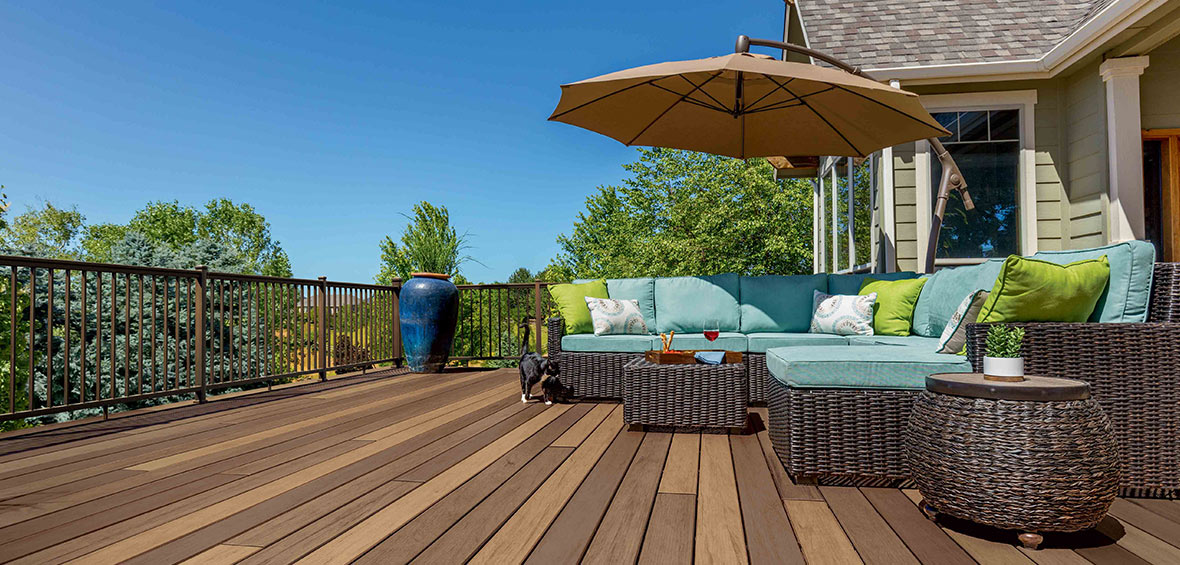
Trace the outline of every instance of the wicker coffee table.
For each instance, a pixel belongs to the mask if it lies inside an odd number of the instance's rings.
[[[744,429],[747,416],[748,383],[744,363],[700,364],[655,364],[642,359],[634,359],[623,366],[623,384],[624,422],[633,427],[686,428],[726,428],[731,431]]]
[[[926,388],[915,401],[906,436],[906,451],[912,475],[924,499],[923,509],[933,518],[938,512],[998,528],[1017,530],[1024,546],[1034,549],[1042,542],[1041,532],[1072,532],[1092,528],[1102,520],[1116,495],[1119,482],[1119,460],[1108,417],[1090,396],[1089,385],[1077,380],[1028,376],[1024,382],[1002,382],[987,380],[981,374],[938,374],[927,377]]]

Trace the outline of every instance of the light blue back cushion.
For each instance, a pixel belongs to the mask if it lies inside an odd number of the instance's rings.
[[[740,326],[739,291],[739,277],[734,273],[708,276],[655,278],[655,298],[658,332],[663,333],[672,331],[698,333],[717,323],[721,331],[737,332]]]
[[[839,295],[857,295],[865,279],[870,278],[887,281],[918,278],[918,274],[913,272],[896,272],[892,273],[880,273],[839,275],[835,274],[828,275],[828,294]]]
[[[1004,259],[993,259],[981,264],[942,269],[929,276],[921,291],[914,311],[912,333],[924,337],[940,337],[946,325],[957,308],[966,296],[978,290],[991,290],[1004,264]]]
[[[827,292],[827,274],[787,276],[771,275],[740,278],[741,320],[741,333],[774,332],[808,332],[812,313],[814,291]]]
[[[638,300],[639,309],[650,332],[655,332],[657,325],[654,290],[654,278],[606,279],[608,295],[611,299],[622,300]],[[596,279],[577,279],[572,282],[578,284]]]
[[[1093,322],[1117,322],[1129,323],[1146,321],[1155,259],[1155,249],[1151,243],[1143,241],[1129,241],[1091,249],[1037,252],[1033,257],[1059,264],[1064,264],[1107,256],[1110,266],[1110,276],[1108,286],[1100,298],[1090,319]]]

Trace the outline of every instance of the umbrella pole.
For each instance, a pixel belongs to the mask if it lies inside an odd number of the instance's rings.
[[[967,190],[967,184],[954,160],[938,138],[928,138],[928,142],[942,166],[942,174],[934,208],[926,256],[925,272],[934,272],[935,257],[947,200],[952,189],[960,193],[966,210],[972,210],[974,206]],[[846,72],[872,80],[877,80],[857,67],[853,66],[831,55],[805,47],[780,41],[760,39],[752,39],[744,35],[739,35],[735,47],[735,52],[742,53],[748,52],[751,45],[761,46],[799,53],[828,63]]]
[[[931,148],[939,160],[942,167],[942,173],[933,213],[926,257],[925,272],[930,273],[934,272],[936,255],[941,228],[947,201],[952,190],[959,190],[965,209],[970,210],[974,209],[973,201],[970,197],[961,173],[954,160],[938,138],[928,138]]]

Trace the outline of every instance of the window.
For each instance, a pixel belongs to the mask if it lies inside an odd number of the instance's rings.
[[[1021,138],[1020,109],[955,112],[937,112],[932,114],[951,134],[940,139],[955,160],[968,184],[968,191],[975,205],[974,211],[966,211],[957,192],[952,192],[947,203],[936,259],[946,259],[1002,257],[1021,252],[1021,238],[1019,201]],[[941,164],[931,156],[931,205],[935,205],[942,172]]]

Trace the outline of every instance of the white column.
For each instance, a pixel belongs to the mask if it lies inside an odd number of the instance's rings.
[[[827,272],[826,238],[825,227],[824,229],[826,216],[824,186],[822,171],[822,160],[816,178],[816,192],[818,204],[817,208],[818,212],[817,219],[816,239],[818,244],[814,250],[819,256],[819,272]]]
[[[882,149],[881,156],[881,170],[880,174],[881,188],[881,224],[882,236],[885,240],[882,260],[884,264],[883,272],[893,272],[896,268],[896,239],[894,171],[894,158],[892,146]]]
[[[856,263],[855,236],[854,228],[855,214],[854,216],[855,176],[855,159],[852,157],[847,157],[847,185],[848,189],[847,200],[847,211],[846,228],[848,252],[848,260],[849,270],[855,269]]]
[[[818,176],[812,180],[813,187],[813,273],[818,273],[823,272],[821,259],[822,255],[821,249],[821,245],[823,237],[822,232],[822,212],[821,208],[822,196],[820,189],[820,180]]]
[[[831,207],[831,225],[832,267],[831,272],[836,272],[840,270],[840,266],[839,252],[840,248],[838,219],[839,209],[839,186],[837,173],[838,165],[838,159],[834,157],[831,166],[831,180],[832,184]]]
[[[1144,200],[1139,77],[1150,62],[1147,56],[1108,59],[1100,65],[1099,72],[1105,84],[1109,171],[1109,195],[1108,240],[1114,242],[1145,238]]]

